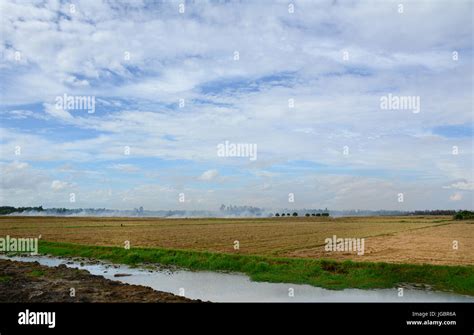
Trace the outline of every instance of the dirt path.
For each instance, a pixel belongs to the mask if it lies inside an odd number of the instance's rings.
[[[197,301],[174,295],[170,293],[156,291],[150,288],[136,285],[130,285],[109,280],[99,276],[95,276],[84,270],[73,269],[62,265],[54,268],[43,266],[36,262],[32,263],[26,263],[0,259],[0,302],[108,302],[112,303],[123,302],[144,302],[148,303],[163,302],[175,302],[184,303]],[[71,288],[75,289],[75,297],[70,296]]]

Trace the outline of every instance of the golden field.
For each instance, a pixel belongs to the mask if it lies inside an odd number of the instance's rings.
[[[422,263],[456,265],[474,265],[474,221],[454,221],[450,216],[398,217],[356,217],[334,218],[314,217],[282,218],[194,219],[71,217],[37,217],[3,216],[0,219],[0,237],[8,235],[12,237],[36,237],[40,235],[42,239],[49,241],[108,246],[123,246],[126,241],[130,241],[131,247],[150,247],[273,256],[310,258],[351,259],[355,261],[380,261],[394,263]],[[361,257],[354,252],[328,252],[324,251],[325,239],[335,235],[339,238],[365,238],[365,253]],[[234,250],[234,241],[239,241],[240,250]],[[458,250],[453,249],[453,241],[458,241]]]

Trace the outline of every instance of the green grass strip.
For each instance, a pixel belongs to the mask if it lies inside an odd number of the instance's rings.
[[[144,263],[158,263],[162,265],[170,265],[193,270],[223,271],[246,273],[253,281],[305,284],[331,289],[357,288],[362,289],[393,288],[403,283],[430,285],[434,290],[445,291],[474,296],[474,266],[451,266],[429,265],[397,264],[367,262],[339,261],[317,259],[285,258],[231,254],[152,248],[133,248],[129,250],[119,247],[109,247],[81,245],[75,244],[40,241],[39,253],[62,257],[81,257],[107,261],[118,264],[137,265]]]

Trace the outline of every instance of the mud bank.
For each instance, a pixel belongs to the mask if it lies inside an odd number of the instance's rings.
[[[56,267],[49,267],[41,265],[37,262],[27,263],[0,259],[0,302],[4,303],[25,302],[38,302],[43,303],[52,302],[106,302],[110,303],[129,302],[158,303],[178,303],[199,302],[187,298],[164,292],[156,291],[148,287],[121,283],[93,275],[84,270],[69,268],[64,265]]]

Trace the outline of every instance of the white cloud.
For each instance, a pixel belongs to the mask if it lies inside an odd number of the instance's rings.
[[[47,120],[48,118],[43,115],[44,114],[34,112],[29,110],[12,110],[5,113],[9,119],[24,119],[33,118],[43,120]]]
[[[53,180],[51,184],[51,189],[55,191],[59,191],[64,189],[68,187],[69,185],[69,183],[62,181],[57,180]]]
[[[109,167],[112,169],[113,169],[124,172],[131,173],[136,172],[140,170],[140,168],[132,164],[114,164]]]
[[[452,201],[458,201],[462,200],[463,197],[461,193],[457,193],[453,194],[448,198]]]
[[[445,186],[444,188],[452,189],[467,190],[474,190],[474,182],[463,181],[459,181],[459,182],[454,183],[449,186]]]
[[[2,200],[9,200],[7,194],[11,192],[12,198],[17,199],[25,191],[33,191],[41,188],[48,183],[49,178],[43,172],[33,169],[27,162],[13,161],[9,163],[0,163],[0,171],[1,175],[0,182],[1,187],[0,188],[2,192],[0,192],[5,198]]]
[[[44,106],[44,111],[49,115],[54,118],[58,119],[62,121],[69,121],[73,120],[73,118],[71,114],[65,110],[61,108],[59,108],[53,104],[45,103]]]
[[[204,172],[203,172],[199,178],[201,180],[206,181],[210,181],[215,179],[219,174],[218,170],[214,169],[210,169],[212,170],[208,170]]]

